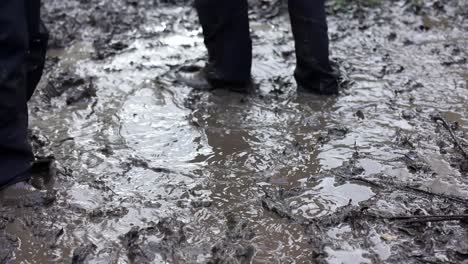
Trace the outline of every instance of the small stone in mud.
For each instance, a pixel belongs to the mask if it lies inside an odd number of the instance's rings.
[[[445,154],[447,153],[447,149],[445,149],[449,146],[448,145],[444,140],[437,140],[436,143],[439,148],[439,150],[441,154]]]
[[[293,220],[294,217],[292,216],[289,208],[283,204],[268,197],[264,197],[261,201],[262,203],[262,207],[266,210],[271,212],[282,218]]]
[[[459,65],[463,65],[467,63],[467,58],[463,57],[461,58],[454,58],[450,60],[442,62],[442,65],[445,66]]]
[[[394,32],[391,32],[387,37],[387,38],[389,41],[393,41],[396,40],[397,36],[398,35]]]
[[[114,153],[114,151],[113,151],[111,146],[107,145],[103,147],[104,148],[99,149],[99,153],[100,152],[108,157],[109,156],[113,155]]]
[[[365,119],[365,116],[362,110],[358,110],[355,114],[355,116],[356,116],[360,119]]]
[[[96,96],[97,91],[95,86],[91,80],[88,85],[82,86],[76,89],[73,89],[71,93],[67,98],[66,101],[67,105],[70,105],[78,102],[84,99],[88,99]]]
[[[425,31],[429,30],[435,26],[436,22],[435,20],[427,15],[425,15],[424,17],[423,15],[422,23],[419,27],[420,30]]]
[[[46,146],[50,145],[50,141],[47,137],[42,134],[36,129],[28,129],[28,137],[30,142],[31,142],[34,152],[36,152],[45,147]]]
[[[397,74],[402,73],[405,69],[405,67],[401,65],[389,64],[391,65],[385,65],[382,67],[381,74],[384,75],[393,74]]]
[[[460,127],[459,123],[457,122],[453,122],[455,123],[450,124],[451,129],[454,130],[454,131],[459,129]]]
[[[123,244],[127,251],[127,255],[131,263],[149,263],[148,258],[145,253],[140,246],[141,244],[140,237],[145,230],[141,229],[137,226],[133,226],[130,231],[125,234],[125,235],[120,237],[121,241],[122,239],[122,244]]]
[[[292,56],[294,54],[294,50],[284,50],[286,51],[282,51],[281,54],[283,58],[288,58]]]
[[[255,247],[249,244],[245,245],[245,242],[252,240],[255,236],[255,234],[246,221],[233,213],[226,213],[226,224],[227,230],[225,234],[226,236],[211,249],[211,259],[206,263],[250,263],[255,253]]]
[[[432,6],[435,9],[439,11],[444,11],[444,4],[440,1],[435,1]]]
[[[53,75],[48,78],[54,81],[49,81],[42,91],[41,95],[46,102],[50,102],[51,99],[60,96],[72,88],[79,87],[86,84],[86,80],[75,74],[71,74],[68,72],[60,72],[57,74]]]
[[[72,264],[78,264],[87,263],[86,260],[91,253],[92,255],[97,248],[97,246],[91,243],[92,244],[90,244],[77,248],[73,251]]]
[[[129,46],[121,41],[109,44],[110,41],[107,39],[99,39],[94,41],[93,45],[95,50],[95,54],[94,59],[98,60],[102,60],[108,57],[115,55],[120,51],[121,51]]]
[[[332,128],[328,129],[328,134],[329,136],[340,137],[338,138],[344,137],[349,133],[349,129],[345,127],[334,127],[336,128]]]
[[[191,206],[194,208],[206,208],[211,206],[212,204],[212,202],[210,201],[192,200],[194,201],[191,201]]]
[[[144,203],[145,207],[154,208],[160,208],[162,206],[161,203],[160,203],[156,201],[147,201],[145,202]]]
[[[240,263],[250,263],[255,253],[255,248],[251,245],[244,247],[238,247],[236,250],[236,256]]]
[[[355,176],[360,175],[365,172],[365,169],[361,166],[357,165],[355,161],[353,160],[349,161],[344,161],[342,165],[342,166],[339,167],[335,169],[336,173],[342,175],[351,175]]]
[[[330,141],[330,136],[326,134],[323,133],[321,134],[317,137],[317,143],[321,144],[325,144]]]
[[[109,46],[114,50],[119,51],[120,51],[128,47],[128,44],[126,44],[120,41],[113,43]]]
[[[451,52],[452,57],[453,56],[457,56],[460,55],[460,54],[462,50],[458,47],[454,47]]]
[[[408,169],[413,173],[420,171],[427,172],[431,171],[430,167],[417,152],[413,151],[411,151],[406,154],[405,155],[404,160],[406,164]]]
[[[187,208],[187,201],[182,200],[178,200],[176,203],[177,207],[182,208]]]
[[[415,44],[414,41],[407,39],[406,38],[403,42],[403,45],[406,46],[414,45]]]
[[[409,110],[406,110],[402,111],[402,118],[406,120],[410,120],[415,118],[416,117],[416,113],[413,111]]]
[[[93,210],[89,215],[89,217],[93,218],[104,217],[121,217],[126,215],[129,211],[127,208],[123,207],[117,207],[119,208],[103,209],[98,208]]]
[[[251,263],[252,259],[255,254],[255,249],[252,245],[244,246],[237,244],[234,245],[226,243],[219,243],[211,249],[212,256],[210,260],[206,264],[235,263]]]
[[[240,239],[249,240],[253,239],[255,236],[255,232],[249,227],[248,223],[232,213],[227,213],[226,216],[226,227],[227,225],[226,237],[233,241],[240,240]]]
[[[460,171],[463,173],[468,173],[468,159],[466,159],[463,161],[462,162],[460,166]]]

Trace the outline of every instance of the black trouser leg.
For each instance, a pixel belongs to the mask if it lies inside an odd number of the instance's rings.
[[[317,84],[322,80],[327,79],[335,79],[329,60],[329,43],[324,0],[289,0],[289,10],[295,43],[297,62],[295,73],[296,80],[300,85],[314,89]]]
[[[36,29],[33,34],[30,34],[31,39],[29,44],[30,46],[27,65],[27,101],[31,98],[41,78],[44,68],[46,57],[49,34],[42,20],[38,20],[38,24],[35,25]]]
[[[249,80],[251,75],[252,46],[252,42],[250,37],[248,15],[248,5],[247,0],[230,0],[226,1],[218,0],[196,0],[195,4],[203,30],[205,44],[208,50],[209,59],[208,68],[209,78],[223,81],[240,82],[244,82]]]
[[[29,45],[27,13],[26,0],[1,0],[0,3],[0,188],[6,185],[28,179],[28,173],[33,157],[27,138],[28,115],[27,110],[27,76],[26,64]]]
[[[29,44],[29,52],[27,60],[27,98],[29,101],[35,90],[37,85],[41,78],[44,66],[47,49],[48,36],[48,32],[40,17],[40,0],[28,0],[26,4],[28,26]]]

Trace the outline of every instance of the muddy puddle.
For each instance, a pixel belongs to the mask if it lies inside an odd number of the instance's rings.
[[[467,163],[462,150],[468,150],[468,117],[466,9],[460,1],[431,1],[418,5],[403,1],[393,1],[372,7],[354,2],[339,9],[330,2],[329,29],[333,59],[338,63],[344,79],[341,95],[334,97],[324,97],[297,92],[292,74],[295,63],[293,44],[287,13],[275,1],[252,2],[251,23],[254,46],[253,76],[260,87],[251,95],[217,91],[209,93],[193,91],[177,82],[174,74],[183,65],[203,65],[206,54],[194,9],[185,1],[148,2],[145,6],[133,1],[86,2],[45,0],[44,14],[53,34],[46,73],[30,107],[33,139],[38,157],[55,156],[57,169],[53,187],[58,190],[58,200],[47,208],[0,208],[0,263],[462,263],[468,254],[467,211],[468,200]],[[453,216],[455,220],[425,221],[436,216]]]

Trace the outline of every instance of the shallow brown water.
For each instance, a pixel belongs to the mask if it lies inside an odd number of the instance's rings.
[[[193,91],[175,81],[177,67],[188,64],[202,64],[205,52],[198,26],[194,26],[195,14],[190,8],[172,5],[150,9],[145,18],[147,23],[115,37],[129,46],[100,61],[92,57],[97,52],[86,41],[95,31],[64,49],[49,51],[49,57],[60,57],[60,62],[50,67],[32,106],[32,127],[51,142],[44,151],[55,154],[59,168],[55,189],[59,189],[59,200],[50,208],[25,212],[23,217],[8,224],[5,231],[19,240],[10,263],[69,263],[74,254],[87,260],[79,263],[338,263],[415,263],[421,260],[442,261],[458,261],[456,253],[468,249],[466,227],[452,222],[404,233],[400,227],[386,222],[343,222],[314,231],[302,221],[331,218],[347,205],[366,206],[381,215],[406,215],[422,211],[428,214],[461,213],[468,203],[452,204],[457,208],[447,209],[447,200],[438,196],[432,197],[403,190],[401,186],[411,185],[435,194],[468,201],[468,181],[455,158],[461,155],[452,147],[446,131],[430,119],[432,112],[439,112],[449,123],[458,122],[457,137],[468,139],[468,91],[466,87],[466,63],[448,63],[466,57],[466,23],[457,13],[457,3],[452,1],[443,14],[427,11],[436,19],[452,19],[450,24],[436,24],[427,31],[420,30],[421,16],[408,12],[401,2],[374,9],[340,13],[329,18],[333,58],[339,62],[342,71],[352,83],[338,97],[324,97],[296,92],[292,74],[294,67],[293,45],[287,16],[282,15],[266,20],[253,13],[254,60],[253,74],[260,87],[254,95],[244,95],[222,91],[207,93]],[[61,72],[77,75],[95,87],[96,95],[66,105],[70,90],[50,99],[44,86],[60,81],[54,78]],[[419,237],[430,236],[433,227],[453,236],[447,241],[437,236],[432,247],[416,245]],[[423,168],[415,171],[404,159],[405,155],[416,155]],[[360,23],[356,17],[365,12],[365,20]],[[91,251],[81,250],[87,245],[96,245]],[[266,200],[274,202],[273,210],[267,205]],[[28,217],[39,219],[28,225]],[[129,235],[136,226],[136,238]],[[378,187],[368,182],[377,182],[385,187]],[[369,181],[358,181],[354,175]],[[82,89],[82,84],[69,89]]]

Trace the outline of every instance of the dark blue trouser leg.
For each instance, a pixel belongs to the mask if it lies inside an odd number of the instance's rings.
[[[295,45],[297,61],[295,76],[298,83],[305,86],[325,78],[329,78],[334,79],[335,77],[332,72],[329,60],[329,43],[324,0],[289,0],[289,10],[292,28],[295,41]]]
[[[196,0],[195,4],[203,30],[205,43],[208,50],[209,60],[208,67],[210,78],[226,81],[242,82],[249,81],[251,74],[252,46],[252,42],[250,37],[248,15],[248,5],[247,0]]]
[[[26,0],[1,0],[0,3],[0,187],[20,181],[28,178],[28,172],[33,156],[27,138],[28,115],[27,110],[27,71],[26,67],[27,55],[29,47],[29,39]]]

